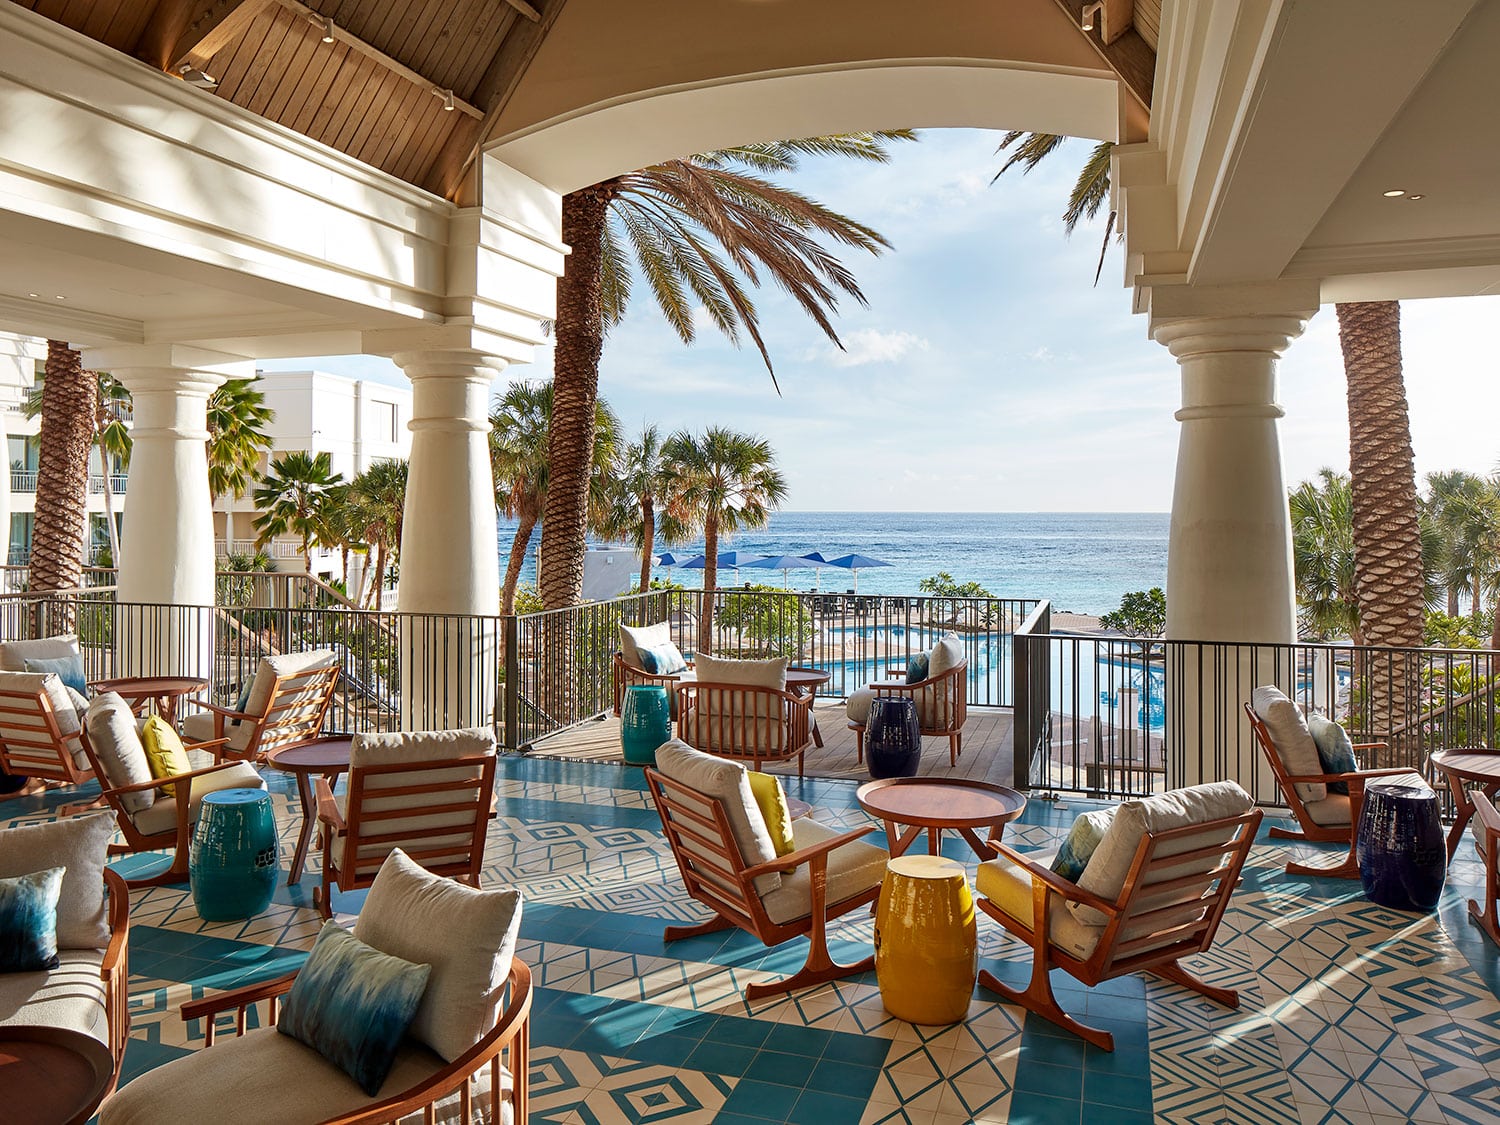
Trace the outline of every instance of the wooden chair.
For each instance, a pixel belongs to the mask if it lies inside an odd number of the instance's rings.
[[[1112,1034],[1083,1024],[1064,1011],[1054,996],[1049,971],[1058,967],[1091,988],[1105,980],[1147,970],[1231,1008],[1239,1007],[1237,992],[1208,985],[1181,965],[1179,960],[1210,948],[1264,813],[1255,809],[1240,815],[1142,835],[1120,894],[1112,901],[1094,895],[1052,871],[1049,866],[1000,842],[992,842],[1001,858],[981,865],[976,906],[1033,948],[1031,978],[1025,991],[1008,987],[987,970],[979,973],[980,984],[1107,1051],[1113,1050]],[[1029,902],[1006,892],[1006,864],[1029,884]],[[1091,906],[1106,918],[1102,929],[1077,920],[1068,904]]]
[[[29,777],[57,784],[78,784],[94,777],[94,771],[83,749],[81,721],[58,677],[50,673],[0,672],[0,769],[11,775]]]
[[[344,891],[369,887],[391,850],[398,847],[428,871],[479,887],[496,770],[495,742],[490,731],[473,731],[354,736],[345,800],[336,800],[326,776],[317,779],[318,817],[323,858],[322,885],[314,890],[314,901],[325,920],[332,916],[331,891],[334,884]]]
[[[797,760],[799,777],[803,775],[805,750],[811,744],[813,695],[799,696],[788,690],[765,686],[687,681],[676,685],[679,738],[693,748],[727,759],[745,762],[759,772],[765,762]]]
[[[653,685],[664,687],[671,700],[676,687],[682,680],[684,676],[692,674],[692,664],[683,672],[661,675],[647,672],[627,662],[621,652],[617,650],[613,655],[613,709],[616,716],[620,716],[625,692],[630,686]]]
[[[1265,724],[1248,701],[1244,709],[1255,735],[1271,767],[1288,807],[1300,826],[1300,832],[1272,826],[1268,835],[1276,839],[1347,844],[1348,850],[1342,861],[1332,866],[1322,867],[1289,861],[1284,868],[1288,874],[1344,878],[1359,878],[1354,829],[1359,820],[1366,783],[1373,778],[1409,774],[1414,771],[1403,768],[1368,769],[1337,774],[1292,775]],[[1297,784],[1324,784],[1345,783],[1348,787],[1348,795],[1332,793],[1323,801],[1305,802],[1296,789]],[[1354,746],[1355,751],[1385,749],[1385,743],[1361,743]]]
[[[1483,909],[1473,898],[1468,901],[1468,914],[1493,942],[1500,946],[1500,815],[1491,799],[1477,788],[1467,794],[1475,807],[1471,827],[1477,851],[1484,867],[1484,900]]]
[[[873,969],[873,955],[853,964],[839,964],[831,958],[826,938],[826,922],[876,901],[888,854],[884,850],[858,843],[874,826],[837,833],[804,816],[793,823],[798,845],[795,851],[762,863],[748,864],[733,831],[725,802],[650,767],[643,771],[688,895],[716,914],[712,920],[695,926],[667,926],[662,939],[669,942],[738,927],[770,947],[804,935],[811,941],[803,968],[779,982],[748,984],[744,993],[749,1001],[820,984]],[[856,889],[831,902],[827,899],[830,879],[845,881],[851,869],[866,875],[851,879]],[[762,895],[756,880],[773,875],[778,881],[772,891]]]
[[[966,721],[967,705],[967,660],[916,684],[909,684],[902,680],[876,682],[867,686],[877,698],[912,698],[916,704],[921,735],[947,738],[950,750],[950,766],[956,766],[962,747],[962,729]],[[857,761],[862,763],[866,724],[852,720],[847,726],[856,734]]]
[[[331,649],[263,659],[258,668],[243,712],[195,699],[188,701],[204,710],[182,718],[183,736],[201,744],[216,743],[215,757],[263,763],[268,752],[277,747],[318,738],[340,674],[336,655]]]

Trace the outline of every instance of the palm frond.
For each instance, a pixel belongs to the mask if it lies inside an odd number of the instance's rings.
[[[1067,138],[1061,135],[1028,132],[1016,130],[1006,133],[996,150],[997,155],[1008,149],[1012,150],[1009,157],[992,179],[992,183],[1013,166],[1018,164],[1022,166],[1023,174],[1027,174],[1049,155],[1064,143]]]

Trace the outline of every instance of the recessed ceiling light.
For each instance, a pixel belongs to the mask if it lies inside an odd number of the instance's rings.
[[[1406,195],[1405,189],[1391,189],[1383,192],[1384,197],[1389,198],[1399,198]]]
[[[1424,198],[1424,195],[1420,193],[1413,193],[1406,196],[1410,200],[1420,200]]]
[[[35,292],[31,292],[27,295],[31,298],[39,298],[39,293]]]
[[[63,295],[56,295],[54,300],[62,301],[68,299]]]

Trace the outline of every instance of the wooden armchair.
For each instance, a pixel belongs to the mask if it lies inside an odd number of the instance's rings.
[[[1181,965],[1179,960],[1210,948],[1264,813],[1255,808],[1244,814],[1142,835],[1120,893],[1112,900],[1093,894],[1051,870],[1049,865],[997,841],[998,859],[980,865],[977,906],[1033,949],[1030,983],[1024,991],[1008,987],[987,970],[979,973],[980,984],[1107,1051],[1114,1050],[1111,1033],[1084,1025],[1061,1008],[1053,992],[1049,972],[1058,967],[1090,987],[1108,979],[1147,970],[1231,1008],[1239,1007],[1237,992],[1208,985]],[[1080,921],[1071,906],[1092,907],[1104,920],[1103,927]]]
[[[676,685],[679,738],[693,748],[727,759],[746,762],[759,772],[765,762],[797,760],[799,777],[803,775],[805,750],[811,744],[813,695],[799,696],[785,689],[741,684],[688,681]]]
[[[668,942],[737,927],[772,947],[804,934],[810,941],[806,962],[798,972],[778,982],[748,984],[744,995],[751,1000],[821,984],[873,968],[873,955],[852,964],[839,964],[830,957],[826,934],[827,921],[876,901],[889,853],[860,841],[874,826],[838,833],[805,816],[793,822],[796,847],[790,854],[748,864],[733,827],[727,798],[714,796],[650,767],[644,773],[688,895],[714,913],[714,919],[696,926],[667,926],[663,940]],[[752,799],[739,815],[761,817]],[[829,885],[843,886],[842,896],[829,902]],[[673,756],[664,748],[658,751],[658,763],[665,766]],[[725,761],[723,767],[743,769]]]
[[[620,716],[626,690],[631,686],[652,685],[665,687],[669,699],[674,698],[674,692],[678,684],[693,673],[692,663],[682,672],[661,675],[647,672],[627,662],[620,650],[613,653],[613,677],[614,715]]]
[[[1267,758],[1283,795],[1301,830],[1293,832],[1273,825],[1268,834],[1275,839],[1348,844],[1348,850],[1342,861],[1331,866],[1322,867],[1289,861],[1285,869],[1288,874],[1344,878],[1359,878],[1355,839],[1366,783],[1373,778],[1413,773],[1411,769],[1399,768],[1370,769],[1338,774],[1290,774],[1285,758],[1264,722],[1247,701],[1244,708],[1256,738]],[[1345,783],[1348,794],[1330,793],[1321,801],[1305,801],[1298,791],[1297,785],[1327,785],[1331,783]],[[1356,751],[1384,749],[1385,743],[1361,743],[1354,746]]]
[[[318,818],[323,860],[321,887],[314,889],[314,901],[325,920],[332,916],[331,891],[334,885],[345,891],[371,886],[385,858],[397,847],[428,871],[479,886],[496,769],[495,740],[490,730],[478,730],[354,736],[345,798],[336,799],[326,776],[317,779]]]
[[[915,702],[922,736],[947,737],[950,750],[950,765],[955,767],[962,748],[962,729],[966,721],[967,707],[967,661],[963,660],[955,666],[917,683],[907,684],[904,679],[871,683],[867,688],[875,697],[910,698]],[[856,734],[857,761],[863,763],[863,749],[866,723],[851,720],[848,725]]]
[[[318,738],[339,677],[338,657],[331,649],[263,658],[254,676],[243,712],[196,699],[188,700],[203,711],[183,717],[183,736],[201,744],[216,743],[215,757],[261,762],[272,748]]]
[[[1468,795],[1475,808],[1471,826],[1476,848],[1484,867],[1484,900],[1483,909],[1473,898],[1468,901],[1468,914],[1494,943],[1500,945],[1500,884],[1500,815],[1491,799],[1480,789],[1473,789]]]
[[[83,748],[81,720],[60,679],[51,673],[0,672],[0,770],[15,776],[29,777],[59,784],[77,784],[94,777],[94,771]]]

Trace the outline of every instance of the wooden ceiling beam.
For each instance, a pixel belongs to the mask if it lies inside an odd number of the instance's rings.
[[[458,199],[483,145],[494,138],[501,114],[564,6],[567,0],[545,0],[538,22],[515,25],[500,43],[475,91],[474,100],[486,108],[478,130],[454,129],[422,179],[422,186],[449,199]]]
[[[255,18],[274,4],[277,0],[214,0],[197,13],[173,46],[169,68],[175,72],[188,65],[201,68],[219,51],[243,35]]]
[[[1134,0],[1070,0],[1054,0],[1109,68],[1116,74],[1133,98],[1146,110],[1150,110],[1157,54],[1133,27]],[[1082,18],[1085,7],[1099,7],[1103,19],[1096,18],[1093,31],[1082,30]],[[1128,16],[1132,22],[1128,26],[1123,22]]]
[[[541,14],[538,10],[525,0],[505,0],[509,5],[523,16],[534,23],[539,22],[541,18]]]

